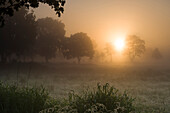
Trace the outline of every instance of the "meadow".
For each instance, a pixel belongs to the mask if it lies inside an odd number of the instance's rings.
[[[36,63],[20,63],[14,64],[0,66],[0,80],[6,83],[10,84],[15,82],[20,86],[38,86],[42,85],[50,92],[50,96],[54,97],[59,99],[67,97],[68,93],[73,90],[77,93],[81,93],[83,89],[89,88],[91,89],[95,88],[97,83],[103,84],[108,83],[118,89],[122,92],[126,90],[129,94],[131,96],[135,98],[135,105],[141,112],[152,113],[168,113],[170,110],[170,69],[166,66],[160,65],[138,64],[97,64],[99,65],[93,64],[74,64],[52,63],[46,64],[40,63],[42,64]]]

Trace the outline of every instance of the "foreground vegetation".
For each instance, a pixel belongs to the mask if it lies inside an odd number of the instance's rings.
[[[34,88],[36,87],[31,88],[25,87],[21,87],[21,88],[16,85],[9,85],[1,83],[0,84],[0,112],[3,113],[37,113],[41,110],[47,107],[47,106],[46,102],[48,98],[48,94],[45,90],[44,88]]]
[[[23,87],[19,87],[16,85],[9,85],[1,83],[0,84],[0,103],[1,109],[0,107],[0,112],[5,113],[39,113],[37,112],[44,113],[48,112],[55,113],[53,112],[60,113],[60,112],[67,113],[85,113],[104,112],[109,113],[113,112],[120,113],[128,113],[134,111],[135,111],[135,106],[134,108],[133,103],[134,99],[128,96],[126,92],[122,94],[119,93],[118,90],[113,87],[110,87],[108,83],[102,86],[99,84],[97,85],[97,89],[92,91],[88,90],[84,91],[83,94],[79,95],[74,93],[75,92],[69,93],[68,99],[60,100],[61,101],[54,99],[51,98],[43,87],[38,88],[34,87],[33,88]]]
[[[119,93],[123,94],[126,89],[130,97],[134,97],[136,101],[133,101],[133,104],[137,113],[168,113],[170,110],[170,76],[169,78],[170,72],[169,67],[160,66],[140,65],[130,66],[132,65],[84,65],[62,64],[26,64],[18,65],[12,64],[14,65],[2,66],[0,68],[0,79],[5,83],[9,84],[17,82],[18,86],[29,86],[30,88],[35,86],[40,87],[42,83],[48,93],[47,104],[42,108],[44,109],[56,107],[62,104],[62,109],[68,103],[68,97],[70,90],[74,90],[74,92],[70,93],[82,97],[84,93],[83,93],[82,89],[89,87],[89,91],[93,92],[93,88],[96,87],[97,82],[102,84],[107,83],[119,89]]]

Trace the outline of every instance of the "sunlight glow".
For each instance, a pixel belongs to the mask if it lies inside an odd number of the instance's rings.
[[[120,37],[118,37],[114,42],[115,50],[119,52],[123,51],[125,47],[125,39]]]

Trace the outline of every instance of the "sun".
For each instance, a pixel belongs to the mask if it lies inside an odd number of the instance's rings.
[[[116,51],[120,52],[124,50],[125,46],[125,39],[123,38],[116,38],[114,42],[114,46]]]

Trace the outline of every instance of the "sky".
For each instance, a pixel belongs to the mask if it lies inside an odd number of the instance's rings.
[[[65,10],[63,15],[59,18],[51,8],[47,5],[40,5],[40,8],[35,9],[35,13],[38,18],[50,17],[61,20],[65,24],[66,32],[66,36],[70,36],[72,34],[79,32],[83,32],[87,33],[90,37],[100,44],[104,44],[104,42],[109,42],[113,40],[116,36],[125,35],[137,35],[146,41],[146,46],[150,48],[154,48],[158,47],[163,49],[170,48],[170,0],[66,0]]]

